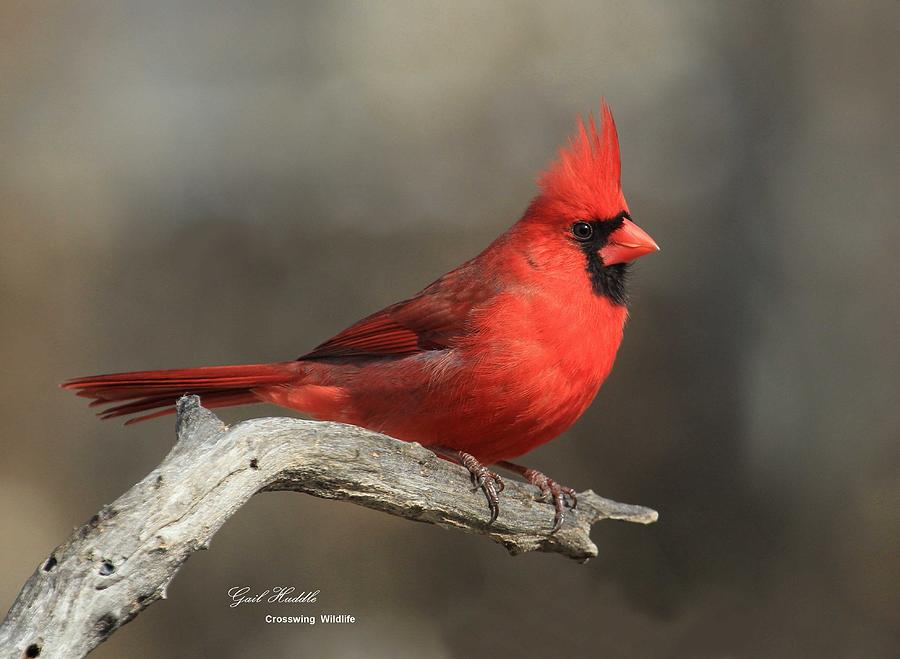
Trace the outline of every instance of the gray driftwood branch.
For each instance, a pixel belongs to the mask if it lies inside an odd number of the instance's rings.
[[[483,494],[472,491],[468,473],[417,444],[406,443],[352,426],[284,418],[260,418],[227,427],[192,395],[179,400],[176,426],[179,440],[160,465],[113,503],[105,506],[43,561],[23,588],[0,628],[0,657],[82,657],[153,602],[165,597],[166,587],[192,552],[207,548],[213,535],[255,492],[289,490],[351,502],[413,520],[485,536],[503,545],[512,555],[532,551],[556,552],[582,562],[598,554],[589,536],[590,526],[601,519],[616,519],[647,524],[658,519],[655,511],[602,498],[589,490],[578,494],[578,506],[555,535],[548,534],[553,522],[553,506],[535,500],[534,488],[508,479],[497,522],[487,526],[488,510]]]

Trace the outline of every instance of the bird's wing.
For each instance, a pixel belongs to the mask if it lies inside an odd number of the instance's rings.
[[[490,296],[490,287],[457,271],[441,278],[414,297],[390,306],[363,319],[299,358],[303,360],[332,357],[377,356],[401,355],[448,348],[454,338],[463,334],[469,314]]]

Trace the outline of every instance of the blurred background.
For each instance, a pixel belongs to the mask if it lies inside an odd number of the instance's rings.
[[[496,544],[351,506],[287,493],[255,496],[177,576],[165,602],[157,603],[99,648],[94,657],[452,657],[471,656],[756,657],[886,657],[900,654],[900,469],[900,295],[898,2],[423,3],[131,2],[6,2],[0,5],[0,495],[0,610],[5,611],[35,567],[77,526],[155,467],[174,441],[171,417],[130,428],[96,420],[81,400],[56,388],[67,377],[112,371],[283,360],[299,355],[367,313],[415,292],[483,247],[516,220],[536,191],[534,179],[571,132],[576,116],[597,109],[602,95],[614,107],[622,145],[623,183],[634,218],[662,245],[662,253],[642,260],[633,279],[632,319],[613,375],[588,413],[565,436],[530,455],[527,462],[564,483],[660,510],[661,520],[650,528],[605,521],[593,530],[601,556],[584,566],[548,554],[511,558]],[[320,607],[300,612],[346,612],[358,617],[354,626],[272,626],[260,607],[229,608],[226,591],[236,584],[261,590],[281,583],[321,590]],[[246,406],[221,413],[229,421],[285,411]]]

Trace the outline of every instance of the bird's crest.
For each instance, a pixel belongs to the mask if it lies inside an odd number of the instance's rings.
[[[557,160],[540,177],[539,182],[542,193],[538,200],[549,205],[556,211],[572,217],[586,217],[603,218],[612,217],[627,209],[620,185],[620,160],[618,139],[614,120],[609,107],[605,102],[601,102],[601,129],[598,133],[593,114],[589,115],[587,125],[580,116],[576,132],[570,139],[568,145],[561,149]]]

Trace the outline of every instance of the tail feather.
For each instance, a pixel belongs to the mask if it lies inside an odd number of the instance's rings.
[[[208,394],[203,397],[203,404],[207,409],[233,406],[260,402],[259,398],[251,392],[232,392],[226,391]],[[125,425],[128,425],[174,413],[176,409],[174,405],[178,397],[165,404],[167,408],[150,413],[125,420]],[[105,420],[111,418],[137,412],[138,410],[118,413],[100,417]]]
[[[102,419],[107,419],[131,414],[157,408],[161,405],[167,405],[171,402],[172,394],[158,396],[151,396],[120,404],[114,406],[100,411],[97,415]],[[90,405],[107,404],[110,401],[94,401]]]
[[[104,420],[154,410],[158,411],[130,419],[125,424],[129,424],[172,413],[177,399],[184,394],[200,394],[204,405],[210,408],[247,404],[261,401],[252,390],[261,386],[283,384],[297,379],[298,375],[294,362],[133,372],[84,377],[64,382],[61,387],[75,391],[78,396],[92,399],[90,407],[119,403],[97,413]]]

